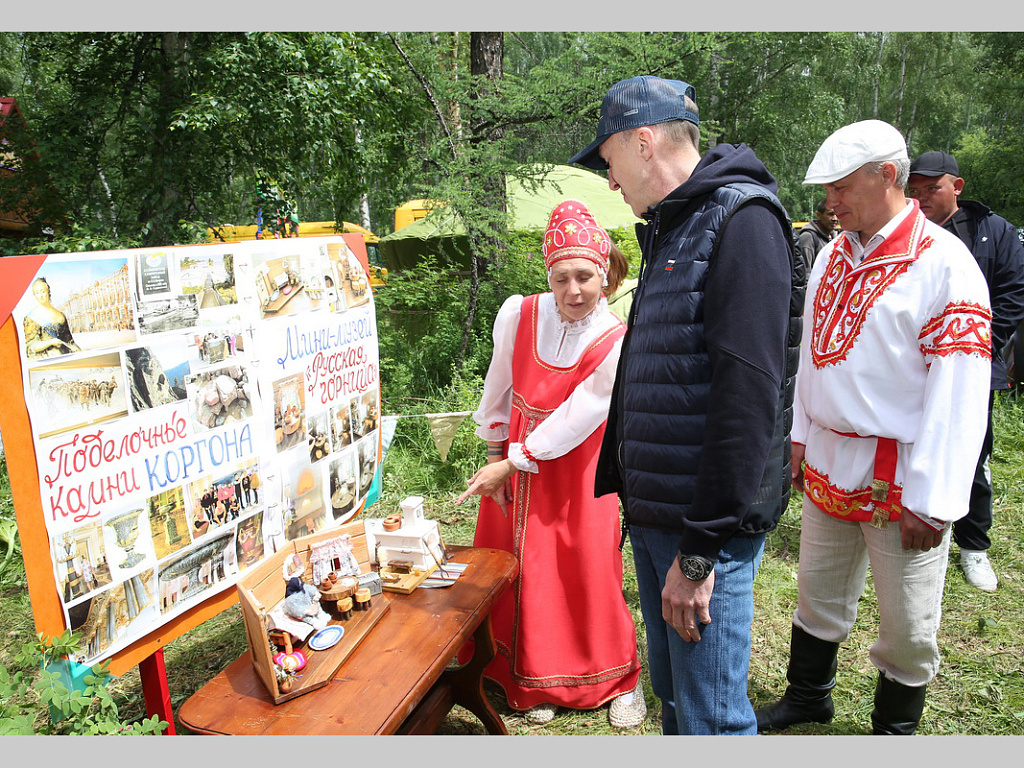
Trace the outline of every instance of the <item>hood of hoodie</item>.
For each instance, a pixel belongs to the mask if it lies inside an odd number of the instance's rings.
[[[705,153],[691,174],[690,178],[670,193],[657,205],[649,209],[645,217],[649,219],[659,212],[670,217],[686,209],[689,203],[727,184],[745,182],[761,185],[774,194],[778,195],[778,183],[748,145],[742,144],[720,144]]]

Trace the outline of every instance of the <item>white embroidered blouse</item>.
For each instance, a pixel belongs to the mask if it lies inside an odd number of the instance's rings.
[[[610,398],[621,347],[620,338],[611,351],[587,379],[527,437],[526,445],[530,455],[541,461],[560,457],[581,444],[607,418]],[[512,295],[504,302],[496,317],[493,331],[494,347],[491,362],[485,379],[483,396],[473,419],[478,425],[476,435],[487,441],[503,441],[508,439],[512,400],[512,371],[513,347],[519,323],[523,295]],[[603,296],[594,311],[579,321],[568,322],[561,319],[551,292],[540,295],[538,310],[537,352],[542,362],[559,367],[573,366],[592,342],[620,321],[607,309],[607,301]],[[537,472],[537,463],[525,456],[522,443],[510,443],[508,456],[520,471]]]

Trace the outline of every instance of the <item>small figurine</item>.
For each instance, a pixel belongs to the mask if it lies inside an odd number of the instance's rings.
[[[282,567],[282,573],[287,582],[283,609],[285,614],[291,618],[308,623],[318,630],[326,627],[330,620],[330,616],[323,610],[320,604],[320,592],[314,586],[303,583],[302,578],[305,567],[299,555],[295,553],[286,559]]]

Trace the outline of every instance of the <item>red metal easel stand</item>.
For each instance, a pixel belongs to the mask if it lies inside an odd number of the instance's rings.
[[[172,705],[167,680],[163,649],[159,648],[151,655],[139,662],[139,669],[146,709],[149,716],[157,715],[169,725],[163,735],[176,735]]]

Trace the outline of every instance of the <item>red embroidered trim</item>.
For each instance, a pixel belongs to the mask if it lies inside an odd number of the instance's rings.
[[[987,360],[991,360],[991,323],[992,315],[990,309],[977,304],[965,302],[948,304],[939,317],[934,318],[925,324],[919,336],[921,351],[929,365],[932,357],[949,355],[957,353],[968,354],[976,354]]]
[[[856,341],[868,312],[876,301],[893,282],[907,271],[913,262],[907,261],[884,264],[854,274],[845,258],[837,255],[838,247],[819,285],[814,301],[811,353],[813,365],[818,368],[835,365],[845,360]]]
[[[858,336],[868,312],[876,301],[894,281],[904,274],[925,249],[932,245],[932,237],[923,237],[912,252],[913,244],[925,220],[915,209],[896,229],[884,243],[885,251],[878,250],[856,267],[850,265],[851,247],[845,232],[836,239],[828,265],[814,296],[811,337],[811,357],[816,369],[838,364],[846,359]]]
[[[489,429],[495,429],[501,426],[505,425],[505,422],[494,422],[489,425]]]
[[[525,457],[532,462],[536,462],[537,460],[533,454],[526,448],[525,443],[522,443],[522,451]]]
[[[872,489],[869,487],[853,491],[845,490],[831,483],[827,474],[821,473],[809,464],[805,464],[804,475],[804,492],[811,502],[825,513],[838,519],[856,522],[871,522],[875,509],[886,511],[890,522],[899,520],[902,515],[902,487],[894,483],[888,491],[888,500],[884,502],[871,502]]]

